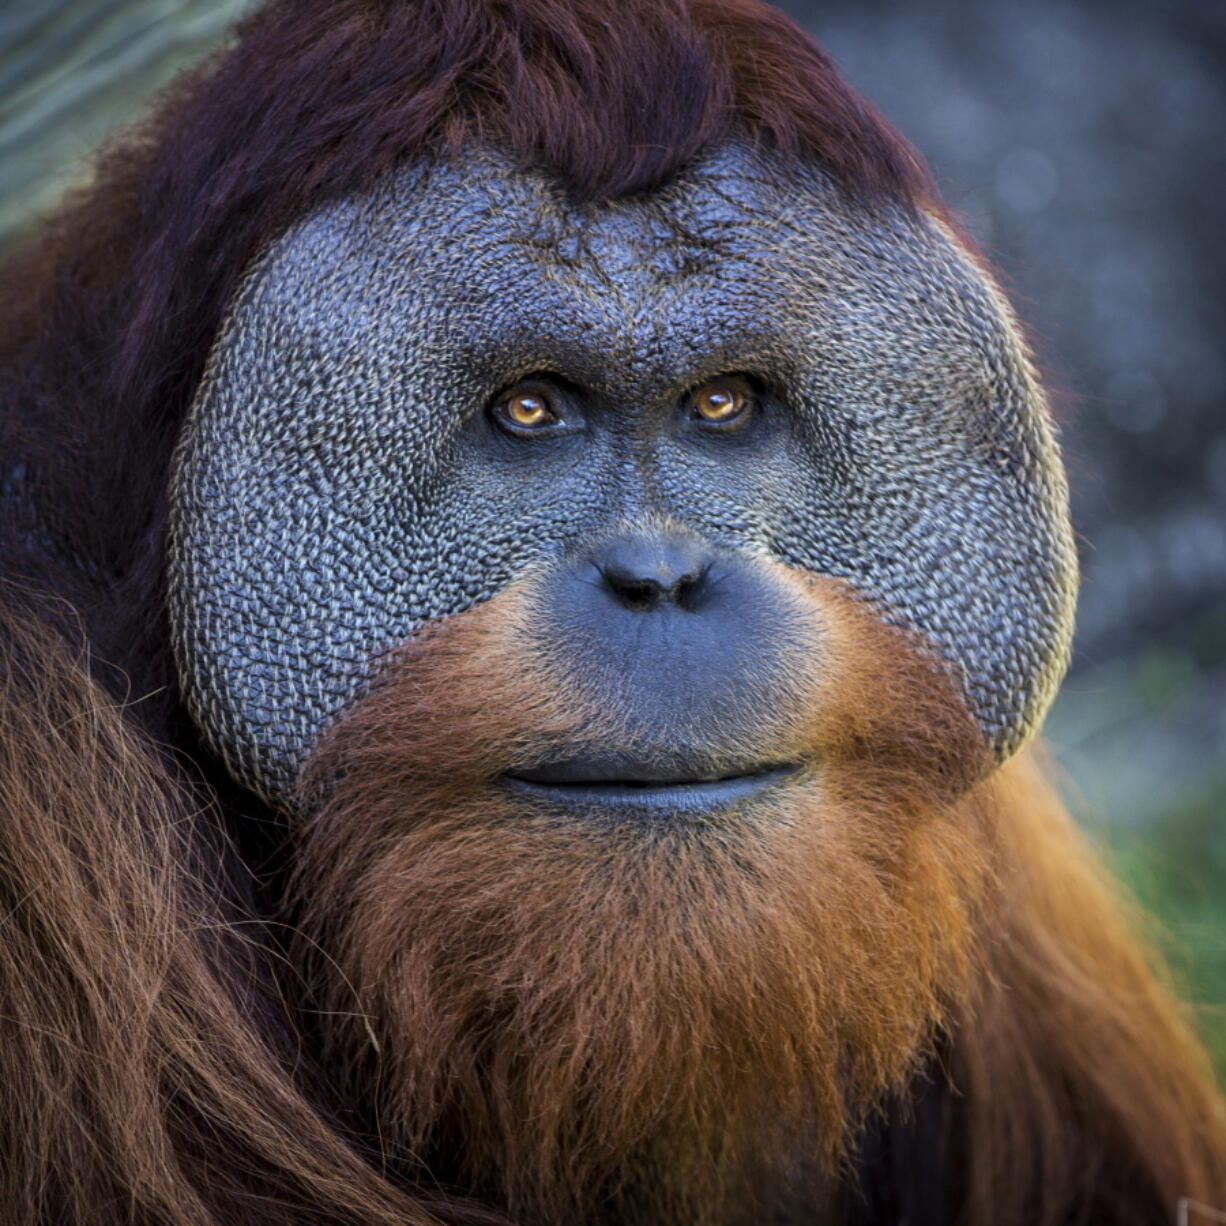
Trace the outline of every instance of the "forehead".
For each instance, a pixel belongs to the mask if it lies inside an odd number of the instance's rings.
[[[333,202],[303,221],[273,245],[246,305],[274,331],[343,352],[360,339],[368,362],[428,348],[438,355],[440,376],[487,373],[495,383],[532,370],[555,370],[599,389],[654,395],[719,370],[769,368],[784,377],[828,367],[846,370],[863,362],[865,343],[887,336],[897,354],[918,360],[938,347],[946,364],[957,353],[970,360],[991,338],[995,316],[983,285],[936,223],[893,204],[869,208],[846,198],[819,172],[732,144],[710,155],[667,187],[650,195],[611,202],[577,203],[545,175],[517,169],[492,150],[468,153],[460,163],[405,167],[362,196]]]

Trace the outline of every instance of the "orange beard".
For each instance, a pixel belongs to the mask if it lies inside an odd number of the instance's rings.
[[[989,841],[971,806],[957,803],[987,766],[981,740],[947,680],[909,643],[832,583],[769,566],[808,620],[812,650],[797,660],[755,747],[765,760],[807,763],[801,774],[737,813],[699,822],[625,825],[538,809],[496,784],[499,773],[559,745],[604,745],[634,735],[604,696],[587,695],[533,632],[533,580],[432,628],[397,655],[373,692],[327,737],[303,777],[311,809],[295,885],[300,958],[329,1028],[327,1063],[354,1103],[371,1103],[386,1150],[410,1175],[459,1185],[534,1223],[654,1221],[703,1224],[760,1220],[765,1204],[797,1206],[813,1221],[827,1181],[866,1112],[909,1078],[967,990],[974,953],[970,934],[988,882]]]

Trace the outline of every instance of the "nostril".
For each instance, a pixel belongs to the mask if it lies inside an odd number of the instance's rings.
[[[674,603],[684,610],[693,611],[697,604],[708,573],[711,565],[707,564],[680,577],[673,586],[669,593]]]
[[[628,608],[637,611],[649,611],[658,605],[667,593],[660,583],[653,580],[639,580],[616,579],[606,575],[610,585]]]
[[[696,609],[711,561],[708,551],[702,543],[686,538],[628,537],[612,541],[592,559],[602,578],[604,587],[623,607],[634,611],[645,612],[668,606],[688,611]]]

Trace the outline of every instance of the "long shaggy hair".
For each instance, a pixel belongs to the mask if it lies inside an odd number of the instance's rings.
[[[279,0],[253,15],[227,50],[172,86],[151,118],[102,155],[92,181],[9,257],[0,281],[0,551],[13,584],[0,591],[0,1206],[12,1226],[476,1226],[508,1220],[478,1201],[562,1221],[583,1200],[590,1219],[649,1213],[698,1222],[722,1198],[745,1214],[780,1189],[818,1188],[836,1176],[848,1191],[829,1216],[848,1223],[1128,1224],[1168,1221],[1179,1194],[1226,1203],[1226,1124],[1204,1057],[1099,869],[1028,760],[980,779],[981,755],[943,679],[835,587],[799,579],[822,626],[828,689],[798,672],[772,747],[821,748],[821,773],[794,781],[741,828],[717,831],[564,830],[495,798],[489,784],[508,757],[552,729],[610,732],[603,710],[559,709],[515,651],[495,652],[489,633],[515,610],[515,593],[408,646],[321,749],[307,782],[312,816],[287,853],[281,819],[229,782],[199,745],[178,699],[163,612],[164,520],[170,454],[224,312],[247,266],[274,234],[324,197],[361,188],[409,157],[452,155],[474,140],[499,144],[589,198],[651,190],[711,142],[732,134],[823,163],[849,193],[941,210],[919,161],[790,22],[751,0]]]
[[[48,626],[48,610],[21,609],[9,590],[0,620],[0,904],[4,917],[0,965],[0,1199],[6,1224],[120,1226],[272,1226],[283,1223],[394,1226],[447,1221],[495,1224],[503,1219],[470,1207],[439,1218],[374,1174],[342,1131],[305,1097],[261,965],[269,954],[244,934],[251,920],[233,904],[232,853],[205,798],[184,783],[86,672],[84,653]]]

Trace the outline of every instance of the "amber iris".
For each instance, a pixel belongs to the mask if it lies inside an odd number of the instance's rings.
[[[692,395],[691,401],[695,415],[705,422],[717,425],[726,425],[737,421],[746,415],[750,409],[751,401],[746,388],[737,381],[712,381],[697,389]]]
[[[529,430],[553,424],[557,419],[546,396],[538,391],[523,390],[509,395],[500,401],[496,407],[497,414],[510,426],[523,430]]]

